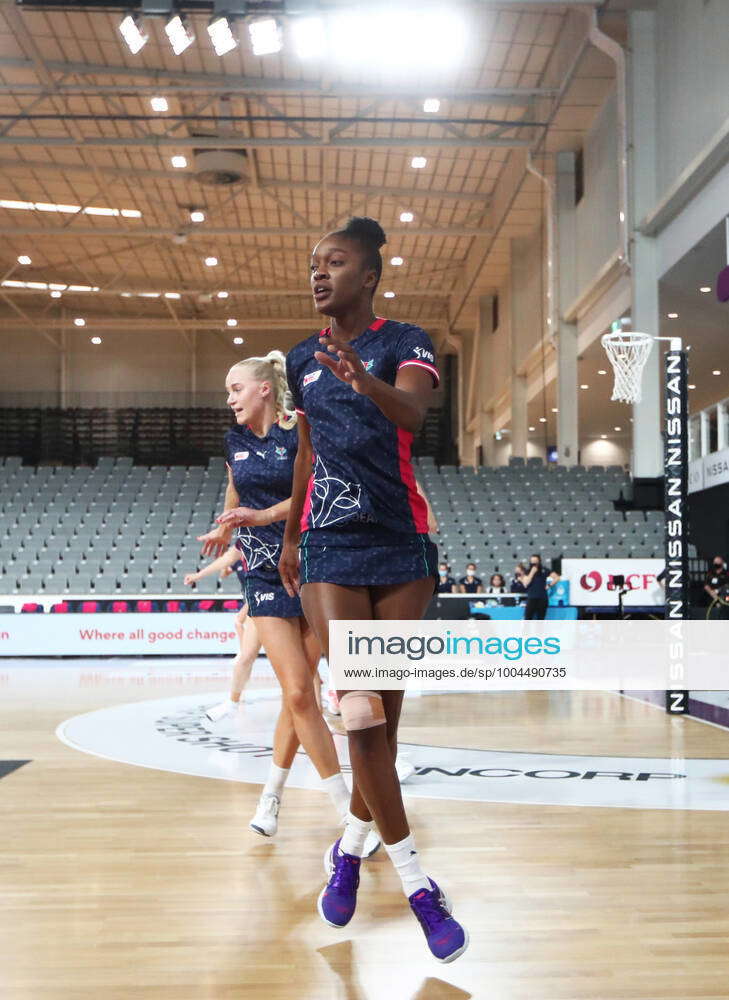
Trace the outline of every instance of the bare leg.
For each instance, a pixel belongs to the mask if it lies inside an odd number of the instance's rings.
[[[234,659],[231,686],[230,700],[235,703],[239,702],[242,693],[248,682],[261,645],[256,629],[255,619],[240,613],[235,618],[235,627],[239,642],[239,652]]]
[[[316,705],[311,673],[311,666],[307,659],[302,632],[301,619],[283,619],[268,617],[259,617],[255,620],[259,636],[281,686],[284,702],[290,713],[297,737],[305,749],[321,778],[325,779],[339,773],[340,769],[332,737]]]
[[[293,718],[285,699],[282,699],[282,705],[275,728],[273,743],[273,763],[284,769],[290,769],[300,744],[300,742],[295,730]],[[316,636],[304,621],[302,627],[302,639],[306,658],[312,673],[315,698],[318,690],[317,677],[317,669],[321,653],[320,647]]]

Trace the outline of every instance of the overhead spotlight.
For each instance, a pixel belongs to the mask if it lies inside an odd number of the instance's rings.
[[[233,318],[228,318],[226,322],[227,326],[233,328],[231,327],[236,327],[238,322],[237,319]]]
[[[201,223],[205,221],[205,213],[201,210],[194,209],[190,211],[190,221],[194,223]]]
[[[699,292],[706,294],[706,293],[710,293],[712,289],[711,286],[701,286],[699,290],[701,291]]]
[[[614,431],[619,432],[621,431],[621,427],[619,426],[615,426],[614,429]]]
[[[84,327],[86,323],[85,319],[81,318],[82,317],[78,317],[74,319],[74,325],[78,327]]]
[[[543,423],[547,422],[547,419],[544,417],[540,417],[539,420],[539,422]]]
[[[607,373],[607,371],[603,369],[601,369],[597,371],[598,376],[599,375],[606,375]]]
[[[552,408],[552,412],[555,413],[559,412],[558,411],[558,408]]]
[[[31,265],[32,259],[27,255],[21,255],[17,257],[17,263],[21,265],[26,266]]]
[[[406,223],[411,223],[414,219],[414,214],[411,212],[402,212],[400,215],[400,221]]]
[[[181,293],[177,292],[164,292],[164,298],[172,300],[181,300]]]
[[[54,290],[50,292],[50,297],[56,299],[61,297],[62,296],[62,292],[57,290]]]
[[[675,312],[671,312],[667,314],[667,318],[672,319],[677,319],[679,314]]]
[[[528,429],[530,432],[534,432],[536,428],[534,427],[536,426],[529,426]]]
[[[424,100],[423,107],[423,111],[426,113],[437,113],[440,109],[440,100],[435,98],[429,98]]]
[[[694,390],[696,387],[696,385],[694,384],[688,384],[688,389],[690,390]]]
[[[396,293],[392,291],[387,291],[385,292],[384,293],[384,298],[391,299],[396,297]]]
[[[204,262],[207,267],[213,267],[218,265],[218,260],[215,256],[210,256],[205,258]]]
[[[391,258],[390,263],[393,266],[402,266],[404,262],[403,258],[399,256],[395,256]]]
[[[95,336],[91,338],[91,343],[94,345],[100,345],[102,342],[102,338],[98,336]]]
[[[208,25],[207,30],[213,45],[215,52],[218,56],[222,56],[229,52],[237,46],[237,40],[233,33],[231,23],[227,17],[223,15],[213,19]]]
[[[222,299],[227,299],[229,296],[229,292],[227,291],[222,290],[217,293],[217,298]]]
[[[325,38],[325,31],[324,24],[321,18],[316,16],[298,18],[292,21],[291,30],[296,55],[302,59],[312,58],[320,54],[324,48]]]
[[[233,338],[233,344],[238,345],[242,345],[244,342],[244,338],[239,336],[237,336]]]
[[[589,387],[589,385],[587,384],[581,384],[580,387],[581,390],[587,390]]]
[[[601,438],[604,439],[608,438],[607,437],[607,434],[601,434]]]
[[[712,375],[716,376],[720,376],[722,374],[721,371],[721,370],[716,369],[712,371]]]
[[[179,169],[183,169],[187,167],[187,160],[185,156],[181,155],[173,155],[170,162],[173,168]]]
[[[163,113],[168,111],[169,107],[167,99],[163,97],[153,97],[150,99],[150,103],[152,110],[159,113]]]
[[[276,53],[281,50],[282,45],[280,25],[275,18],[263,18],[249,22],[248,26],[253,54],[259,56]]]
[[[175,15],[165,24],[165,32],[167,35],[174,54],[179,55],[187,49],[192,44],[195,39],[194,33],[188,27],[185,19],[179,15]]]
[[[411,163],[411,167],[415,169],[420,169],[424,168],[427,164],[427,159],[421,156],[417,156],[412,158]]]
[[[132,55],[137,54],[144,46],[148,40],[148,36],[141,29],[141,18],[131,14],[127,14],[120,23],[119,30]]]

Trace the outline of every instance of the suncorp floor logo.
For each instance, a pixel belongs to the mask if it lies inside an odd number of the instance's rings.
[[[406,795],[434,799],[577,807],[729,811],[729,760],[672,759],[558,754],[436,746],[420,744],[400,744],[400,749],[416,770],[404,787]],[[111,707],[66,720],[56,732],[61,740],[75,749],[122,763],[202,777],[263,784],[272,758],[272,734],[281,701],[273,690],[246,707],[235,727],[229,724],[212,725],[204,717],[205,709],[222,698],[219,691],[206,696],[197,694]],[[320,781],[307,756],[300,751],[290,771],[290,786],[320,791]],[[344,773],[350,771],[346,737],[334,736]]]

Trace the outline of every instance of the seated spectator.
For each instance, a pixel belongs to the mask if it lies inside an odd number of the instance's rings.
[[[524,582],[527,572],[526,568],[523,563],[519,563],[515,568],[514,577],[510,586],[510,593],[522,594],[526,592],[526,587]]]
[[[482,579],[476,576],[476,565],[470,561],[466,568],[466,575],[459,579],[458,584],[460,593],[483,593],[483,583]]]
[[[455,593],[456,584],[455,580],[451,575],[451,570],[447,563],[439,563],[439,577],[437,593]]]
[[[722,556],[718,555],[713,558],[705,579],[704,590],[708,596],[710,603],[716,600],[719,595],[720,589],[726,585],[729,581],[726,564]]]
[[[506,586],[504,578],[501,573],[494,573],[490,579],[489,585],[486,589],[485,593],[490,594],[505,594],[508,592]]]

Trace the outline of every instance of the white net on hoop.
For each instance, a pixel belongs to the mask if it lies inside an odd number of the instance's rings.
[[[639,403],[641,399],[641,379],[643,368],[653,346],[653,339],[649,334],[621,331],[606,334],[600,339],[608,355],[614,371],[614,385],[611,400],[628,403]]]

